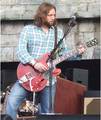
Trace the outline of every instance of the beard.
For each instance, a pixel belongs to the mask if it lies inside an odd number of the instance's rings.
[[[44,25],[50,28],[51,27],[56,25],[56,20],[52,21],[49,21],[51,22],[45,21],[44,20]]]

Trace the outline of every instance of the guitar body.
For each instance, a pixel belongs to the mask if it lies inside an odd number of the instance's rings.
[[[36,92],[41,91],[45,87],[47,83],[47,79],[44,78],[44,73],[39,72],[38,70],[34,69],[34,67],[32,67],[32,66],[28,64],[24,64],[20,63],[17,68],[17,76],[19,81],[23,87],[29,91]],[[46,66],[47,66],[46,62],[49,56],[49,54],[45,54],[39,59],[35,61],[40,62]],[[53,76],[55,76],[59,74],[60,73],[60,69],[55,69],[53,72]]]

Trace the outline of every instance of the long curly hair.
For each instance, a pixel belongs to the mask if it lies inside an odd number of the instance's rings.
[[[34,17],[34,24],[39,27],[43,26],[42,25],[46,20],[46,18],[50,10],[53,9],[56,11],[56,7],[50,3],[45,2],[43,3],[39,6],[39,7],[36,12],[36,15]],[[56,24],[56,20],[55,19],[53,26]]]

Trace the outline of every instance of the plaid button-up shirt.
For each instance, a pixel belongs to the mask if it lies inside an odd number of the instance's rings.
[[[46,34],[42,29],[42,28],[32,25],[28,25],[24,27],[20,35],[19,42],[17,49],[17,53],[18,59],[19,59],[21,63],[25,64],[30,62],[32,59],[36,59],[41,57],[44,54],[48,52],[51,52],[54,47],[55,35],[54,36],[55,31],[54,33],[54,29],[53,27],[49,29],[49,30]],[[58,33],[57,36],[58,34],[57,40],[58,38],[57,42],[58,41],[63,37],[63,33],[61,29],[58,28],[57,33]],[[63,41],[63,44],[60,46],[64,46],[66,45]]]
[[[42,29],[42,28],[32,25],[28,25],[24,27],[20,35],[19,42],[17,49],[17,55],[20,62],[24,64],[29,63],[31,60],[40,58],[43,54],[51,52],[54,48],[55,38],[55,34],[54,27],[50,28],[46,34]],[[62,45],[61,43],[60,49],[62,48],[61,52],[60,53],[61,56],[63,52],[64,53],[68,50],[66,46],[65,40],[63,40]],[[61,29],[58,28],[57,31],[57,42],[63,37],[63,33]],[[44,73],[45,78],[48,80],[50,80],[49,75],[49,71],[48,71]],[[54,84],[56,80],[53,76],[52,80],[52,84]],[[49,84],[49,82],[47,82],[47,87]],[[59,55],[58,53],[57,56]]]

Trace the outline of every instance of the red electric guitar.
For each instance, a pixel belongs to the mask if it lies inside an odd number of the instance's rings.
[[[17,68],[17,76],[19,81],[23,87],[29,91],[35,92],[40,91],[45,87],[47,83],[47,79],[45,77],[46,72],[44,73],[42,73],[35,69],[30,65],[28,64],[24,64],[20,63]],[[78,54],[80,54],[78,49],[73,49],[75,50],[71,50],[71,51],[66,53],[66,54],[62,56],[57,58],[58,59],[53,60],[53,66],[54,66],[59,63],[63,61],[68,58],[69,58]],[[47,54],[44,54],[40,59],[36,60],[36,61],[40,62],[45,65],[46,65],[46,62],[49,56],[48,52]],[[87,43],[83,46],[86,47],[84,46],[90,47],[95,45],[99,43],[98,42],[94,37],[94,39],[88,42],[85,42]],[[54,69],[52,74],[54,75],[52,76],[56,76],[60,74],[61,72],[61,70],[56,68],[57,69]],[[52,66],[48,67],[51,68],[51,67]]]

